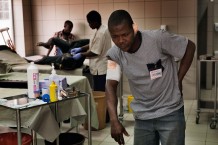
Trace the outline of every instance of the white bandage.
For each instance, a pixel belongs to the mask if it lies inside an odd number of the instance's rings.
[[[115,62],[111,60],[108,60],[107,63],[107,71],[106,80],[115,80],[119,82],[121,77],[121,69],[119,65]]]

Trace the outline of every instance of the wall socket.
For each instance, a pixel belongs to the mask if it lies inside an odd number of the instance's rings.
[[[167,28],[167,25],[161,25],[160,28],[161,30],[165,30],[166,32]]]
[[[215,32],[216,30],[218,33],[218,23],[214,23],[215,28]]]

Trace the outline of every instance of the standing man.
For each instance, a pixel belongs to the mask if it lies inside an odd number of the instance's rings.
[[[96,91],[105,91],[106,76],[107,68],[107,59],[106,54],[110,47],[111,49],[111,38],[108,30],[106,26],[102,24],[101,16],[98,12],[93,10],[88,13],[86,17],[88,22],[91,29],[96,29],[96,31],[94,35],[90,40],[90,41],[89,45],[86,45],[82,47],[71,49],[71,54],[75,55],[72,57],[76,60],[82,58],[80,57],[85,57],[89,59],[89,64],[90,72],[92,76],[93,80],[93,90]],[[109,122],[109,115],[107,111],[106,116],[106,122]]]
[[[106,76],[107,68],[107,59],[106,54],[109,48],[111,48],[111,39],[110,35],[106,26],[102,24],[101,16],[98,12],[93,10],[88,13],[86,17],[88,22],[91,29],[96,29],[96,31],[93,37],[93,38],[90,39],[90,43],[89,44],[82,47],[72,49],[70,52],[74,54],[73,59],[78,59],[82,57],[85,57],[89,59],[89,65],[90,71],[93,77],[93,83],[94,81],[93,87],[94,91],[105,91]]]
[[[106,87],[106,93],[108,110],[110,115],[111,129],[111,135],[118,144],[125,144],[123,135],[128,136],[128,133],[118,119],[117,110],[118,99],[116,95],[116,89],[118,85],[121,71],[127,76],[131,91],[134,97],[131,106],[135,120],[134,135],[134,145],[159,145],[159,141],[163,145],[185,145],[185,129],[184,106],[182,91],[182,81],[192,62],[195,50],[195,44],[185,37],[174,34],[171,34],[163,30],[155,30],[151,31],[147,30],[143,31],[134,31],[133,21],[129,13],[124,10],[116,10],[110,16],[108,22],[108,27],[112,40],[116,44],[107,53],[108,59],[108,67]],[[178,70],[177,64],[174,60],[175,57],[180,59],[180,65]]]
[[[64,29],[61,31],[56,32],[53,37],[48,40],[48,41],[44,43],[45,42],[41,42],[37,43],[37,46],[42,46],[48,49],[47,56],[49,56],[49,55],[52,50],[54,46],[54,43],[52,42],[55,37],[56,42],[57,40],[58,42],[58,43],[60,47],[61,48],[59,48],[55,46],[55,55],[62,55],[63,51],[66,53],[69,49],[70,45],[75,39],[75,37],[71,32],[73,28],[73,24],[70,20],[66,20],[64,24]]]

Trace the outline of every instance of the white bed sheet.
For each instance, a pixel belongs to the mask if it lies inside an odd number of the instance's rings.
[[[82,73],[83,67],[79,68],[78,68],[74,70],[56,70],[56,73],[59,75],[76,75],[80,76],[84,75]],[[27,64],[23,64],[15,65],[12,66],[12,72],[27,72],[27,69],[30,64],[28,62]],[[39,73],[50,74],[51,74],[52,67],[49,65],[42,65],[36,64],[37,68],[38,66],[39,72]]]

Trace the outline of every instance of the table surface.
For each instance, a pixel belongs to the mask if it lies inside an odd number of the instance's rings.
[[[40,108],[33,108],[28,110],[24,110],[22,114],[21,113],[22,126],[31,128],[41,135],[43,137],[50,141],[53,141],[60,132],[59,127],[58,125],[53,125],[51,128],[51,122],[56,122],[56,121],[52,112],[51,108],[48,106],[44,106],[39,109]],[[85,113],[84,108],[87,112],[87,108],[85,105],[85,98],[80,98],[82,99],[74,99],[74,101],[66,101],[66,102],[59,105],[60,110],[58,110],[60,118],[57,118],[59,122],[64,120],[65,119],[70,116],[73,116],[72,126],[85,121],[84,117]],[[87,78],[83,76],[66,76],[67,82],[71,87],[75,87],[79,89],[81,92],[85,92],[90,94],[91,96],[91,114],[92,114],[91,118],[92,122],[91,126],[97,129],[99,124],[97,115],[96,108],[91,88]],[[6,107],[0,107],[0,125],[7,126],[14,126],[16,123],[16,116],[15,112],[5,108]],[[5,98],[21,94],[25,94],[27,91],[27,89],[5,88],[0,88],[0,92],[1,92],[0,98]],[[26,73],[13,73],[9,75],[8,75],[3,78],[0,78],[0,79],[11,80],[26,80],[27,78]],[[40,79],[48,78],[49,74],[41,74],[39,75]],[[66,108],[67,106],[67,110],[66,112]],[[70,108],[68,107],[71,106]],[[50,133],[52,132],[53,134]]]

